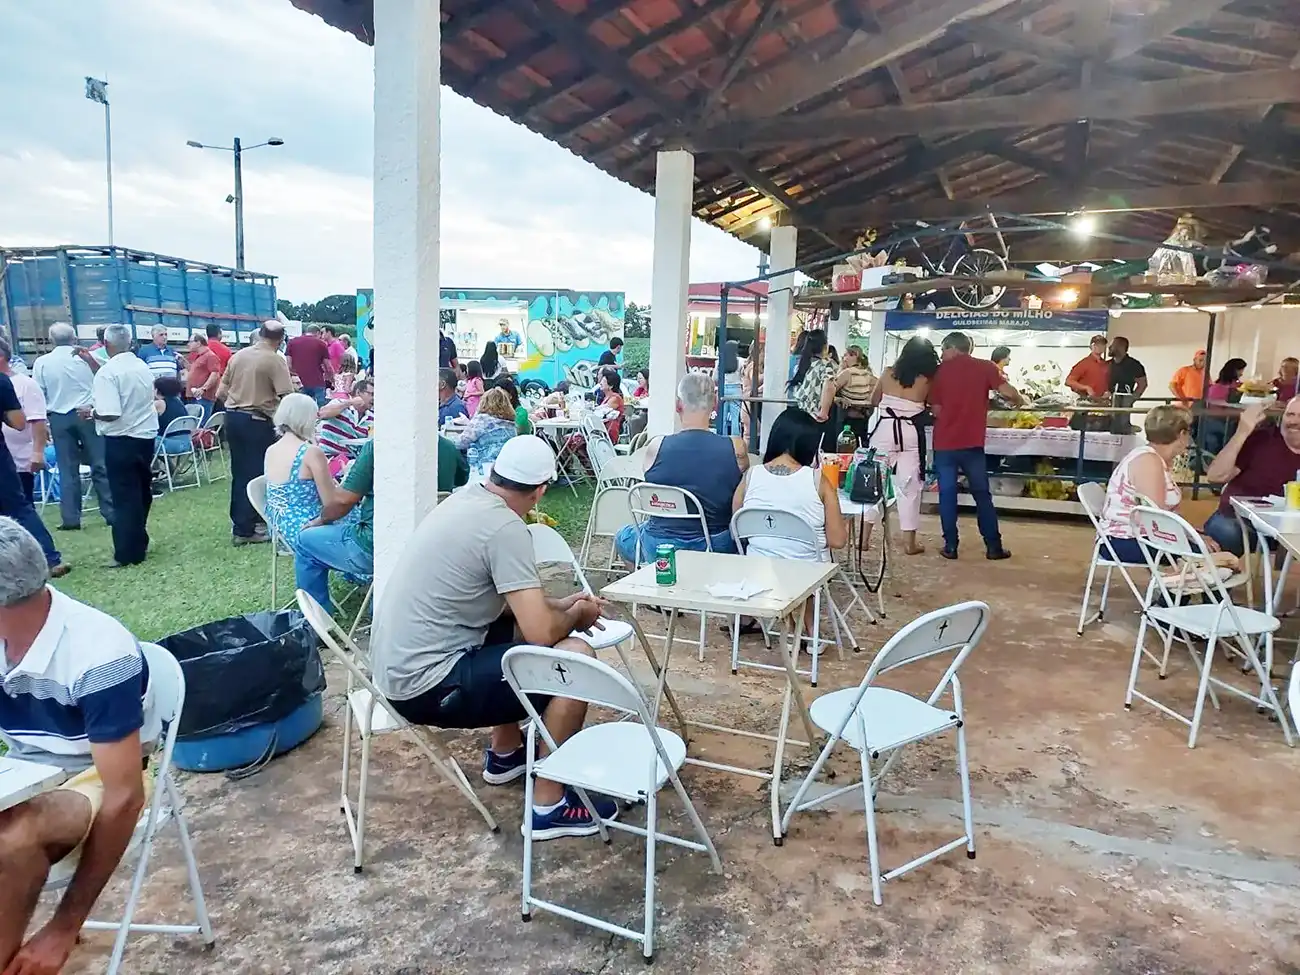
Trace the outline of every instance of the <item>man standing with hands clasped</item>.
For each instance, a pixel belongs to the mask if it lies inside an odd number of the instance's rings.
[[[994,362],[970,356],[972,341],[961,332],[952,332],[943,339],[942,362],[931,383],[929,396],[936,418],[933,437],[934,465],[939,484],[940,512],[944,543],[941,555],[948,560],[958,559],[958,473],[965,474],[976,507],[977,521],[989,561],[1009,558],[1011,553],[1003,547],[989,484],[985,447],[989,393],[995,391],[1014,406],[1023,405],[1023,399],[1016,389],[1006,382]]]

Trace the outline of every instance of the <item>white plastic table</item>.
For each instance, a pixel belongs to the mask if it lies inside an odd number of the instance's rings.
[[[771,769],[743,768],[687,756],[687,763],[769,781],[774,844],[781,845],[779,798],[785,748],[793,706],[807,734],[807,741],[788,740],[816,751],[821,736],[812,723],[801,688],[796,663],[801,642],[804,603],[839,570],[835,563],[773,559],[764,557],[681,551],[677,553],[677,583],[672,586],[657,585],[654,565],[648,565],[602,589],[601,596],[628,607],[643,604],[659,607],[668,612],[663,661],[658,660],[634,614],[626,614],[658,681],[651,712],[657,721],[660,698],[666,700],[689,747],[689,727],[773,742],[775,747]],[[780,620],[782,637],[778,642],[786,675],[786,685],[776,736],[696,721],[688,722],[677,704],[668,680],[677,625],[681,612],[698,612],[729,618],[740,615]],[[768,590],[745,600],[710,594],[709,585],[745,580]],[[630,665],[620,647],[624,665]]]
[[[0,758],[0,810],[11,808],[56,787],[67,779],[68,773],[60,767],[19,760],[5,756]]]

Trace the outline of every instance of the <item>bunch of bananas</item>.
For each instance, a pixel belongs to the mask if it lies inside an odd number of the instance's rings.
[[[1027,481],[1028,495],[1033,498],[1062,501],[1070,498],[1070,487],[1065,481],[1032,479]],[[1051,461],[1046,459],[1040,459],[1035,466],[1034,473],[1041,475],[1050,475],[1055,473],[1055,468]]]
[[[1038,414],[1025,411],[1021,411],[1016,414],[1010,426],[1015,429],[1033,429],[1038,427],[1040,423],[1040,419]]]

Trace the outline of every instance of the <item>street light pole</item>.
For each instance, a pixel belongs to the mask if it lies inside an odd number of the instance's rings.
[[[198,149],[215,149],[232,152],[234,160],[234,194],[227,197],[227,202],[235,205],[235,232],[236,270],[244,270],[245,260],[243,207],[244,201],[242,185],[242,153],[244,149],[240,138],[236,137],[230,147],[208,145],[192,140],[187,141],[188,146]],[[284,145],[284,140],[280,138],[271,138],[263,142],[246,148],[253,149],[265,146],[278,147]]]
[[[105,117],[107,193],[108,243],[111,248],[114,244],[111,148],[111,122],[109,101],[107,95],[107,81],[103,81],[86,76],[85,81],[85,94],[87,99],[103,104]]]
[[[242,164],[242,150],[241,141],[237,136],[233,142],[234,172],[235,241],[236,255],[236,269],[243,271],[245,264],[244,230],[243,219]]]

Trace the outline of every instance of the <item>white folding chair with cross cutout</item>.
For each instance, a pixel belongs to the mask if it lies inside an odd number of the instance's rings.
[[[596,571],[608,574],[619,572],[615,565],[619,558],[613,541],[619,530],[635,521],[629,503],[629,488],[625,486],[607,486],[599,489],[594,497],[580,553],[580,563],[588,571]],[[592,544],[596,539],[607,540],[609,545],[609,553],[603,565],[593,564],[592,555]]]
[[[754,540],[767,539],[780,542],[802,553],[794,557],[820,561],[820,545],[814,529],[795,513],[777,509],[748,505],[733,514],[730,531],[743,555]],[[857,645],[842,611],[835,602],[828,582],[813,594],[813,616],[811,632],[800,639],[808,643],[811,660],[810,670],[795,672],[809,676],[812,687],[817,687],[819,660],[824,648],[820,635],[822,600],[827,607],[839,659],[844,660],[843,650],[845,639],[856,649]],[[784,672],[785,666],[740,659],[740,616],[733,618],[731,670],[734,675],[740,666]],[[770,635],[765,621],[759,620],[765,642],[771,650]]]
[[[702,505],[693,493],[679,487],[643,482],[629,488],[629,505],[637,531],[635,551],[635,564],[638,568],[654,560],[655,552],[642,551],[641,534],[651,518],[696,524],[704,542],[704,551],[712,552],[711,538]],[[706,639],[707,613],[700,613],[698,660],[703,662]],[[648,634],[651,639],[666,639],[666,635]]]
[[[1261,658],[1272,660],[1272,640],[1280,622],[1271,614],[1234,604],[1224,577],[1227,570],[1218,569],[1200,534],[1177,514],[1143,505],[1132,512],[1135,532],[1152,576],[1144,601],[1124,705],[1130,710],[1135,696],[1189,726],[1188,748],[1195,747],[1207,695],[1215,709],[1219,710],[1218,689],[1245,699],[1277,717],[1288,745],[1294,745],[1289,723],[1284,715]],[[1166,676],[1172,642],[1176,639],[1186,647],[1198,673],[1199,683],[1193,714],[1188,717],[1136,689],[1142,657],[1158,660],[1160,677]],[[1225,655],[1238,656],[1259,679],[1259,694],[1247,691],[1212,675],[1213,661],[1221,643]],[[1148,628],[1154,628],[1163,641],[1163,654],[1158,658],[1144,646]],[[1204,595],[1205,602],[1184,605],[1188,598]],[[1207,647],[1203,653],[1194,644],[1203,641]]]
[[[1126,563],[1118,557],[1101,525],[1101,518],[1105,505],[1106,487],[1096,481],[1079,485],[1078,497],[1095,531],[1095,536],[1080,612],[1077,634],[1081,636],[1087,625],[1104,620],[1113,570],[1117,569],[1140,607],[1144,601],[1143,592],[1128,571],[1132,568],[1145,568],[1145,563]],[[1099,567],[1105,568],[1100,603],[1095,613],[1089,614],[1094,577]]]
[[[157,763],[152,795],[141,815],[123,858],[124,863],[134,854],[138,857],[123,916],[115,923],[88,919],[82,929],[117,931],[117,936],[107,969],[108,975],[116,975],[120,967],[128,936],[132,933],[200,935],[206,947],[211,947],[215,941],[200,881],[196,860],[179,794],[172,775],[172,758],[185,696],[185,678],[179,663],[166,649],[153,644],[141,644],[141,650],[148,666],[150,691],[156,710],[164,724],[164,733]],[[196,917],[195,924],[169,924],[137,923],[133,920],[158,833],[169,822],[175,823],[186,868],[187,877]],[[61,891],[71,883],[80,859],[73,854],[53,866],[43,892]]]
[[[628,679],[603,662],[569,651],[520,645],[506,652],[502,661],[503,674],[530,717],[526,746],[526,767],[523,830],[522,918],[528,922],[534,907],[640,943],[646,960],[653,960],[654,943],[656,842],[662,841],[709,855],[715,873],[722,872],[716,849],[678,775],[686,756],[686,745],[678,735],[653,723],[644,697]],[[602,840],[609,844],[611,828],[646,838],[644,919],[641,932],[533,896],[533,854],[532,813],[534,780],[538,777],[574,788],[597,822]],[[638,719],[589,725],[558,746],[527,695],[532,694],[569,698],[604,707]],[[680,799],[700,841],[693,841],[659,832],[658,794],[669,782]],[[646,828],[614,821],[600,821],[587,793],[592,790],[628,802],[646,803]],[[538,732],[549,752],[538,758]]]
[[[859,685],[820,696],[809,709],[813,722],[831,735],[784,815],[781,832],[785,835],[795,813],[810,809],[857,788],[862,788],[874,904],[880,905],[882,884],[964,845],[969,859],[976,857],[962,693],[958,671],[985,634],[990,614],[987,604],[971,600],[920,616],[896,633],[878,654]],[[956,755],[963,809],[964,835],[887,872],[881,873],[876,831],[875,797],[879,784],[906,746],[949,732],[956,731]],[[924,700],[897,690],[874,686],[877,678],[904,665],[943,655],[953,656],[930,695]],[[862,781],[806,797],[834,748],[842,740],[860,753]],[[952,707],[939,706],[940,697],[950,691]],[[887,760],[873,776],[873,763],[887,754]]]
[[[347,675],[343,738],[344,746],[340,802],[354,850],[354,873],[360,873],[363,869],[371,741],[374,735],[392,732],[400,733],[420,750],[443,778],[460,792],[479,814],[493,833],[500,831],[497,822],[479,799],[463,771],[447,749],[436,729],[414,726],[405,721],[372,683],[369,659],[309,593],[297,589],[296,596],[298,606],[330,654],[345,668]],[[358,796],[354,807],[351,797],[350,784],[354,724],[361,742]]]
[[[565,540],[554,528],[539,524],[528,525],[533,542],[535,560],[538,566],[557,564],[569,566],[584,594],[595,595],[578,560]],[[575,631],[570,636],[584,641],[595,650],[618,647],[630,640],[634,632],[630,624],[622,620],[612,620],[601,618],[602,629],[594,629],[588,633]]]

